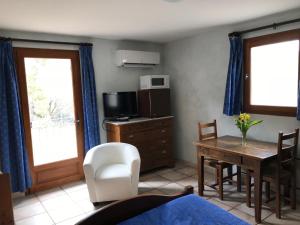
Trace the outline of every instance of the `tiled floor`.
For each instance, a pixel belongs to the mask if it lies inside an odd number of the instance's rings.
[[[82,181],[69,184],[61,187],[24,197],[14,199],[14,214],[17,225],[51,225],[55,224],[64,225],[72,225],[76,222],[96,209],[89,200],[86,184]],[[140,177],[139,190],[140,194],[146,193],[161,194],[171,194],[183,190],[184,186],[191,185],[195,187],[195,194],[197,194],[197,178],[195,170],[191,165],[183,162],[177,162],[175,167],[171,169],[163,169],[146,174]],[[224,185],[224,201],[219,200],[216,191],[205,185],[205,198],[212,203],[217,205],[243,219],[247,221],[251,224],[255,224],[253,207],[249,209],[245,203],[245,192],[238,193],[233,185]],[[271,212],[269,207],[264,205],[262,212],[263,224],[278,224],[287,225],[300,224],[300,204],[296,210],[290,210],[289,206],[283,208],[283,219],[280,220],[275,217],[274,213]],[[208,173],[205,178],[208,182],[214,180],[213,175]]]

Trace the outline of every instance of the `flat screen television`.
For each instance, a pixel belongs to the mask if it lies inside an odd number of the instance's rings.
[[[137,101],[136,92],[111,92],[107,93],[103,93],[104,114],[105,118],[114,119],[116,119],[122,117],[130,117],[128,118],[136,117],[138,113],[137,112]]]

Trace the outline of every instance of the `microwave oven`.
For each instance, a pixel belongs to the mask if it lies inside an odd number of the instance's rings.
[[[169,75],[143,75],[145,76],[140,76],[140,88],[141,90],[150,89],[161,89],[168,88],[170,87],[169,82]]]

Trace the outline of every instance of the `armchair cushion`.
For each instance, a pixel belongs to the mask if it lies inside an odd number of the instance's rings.
[[[129,170],[127,165],[125,164],[113,164],[109,165],[105,165],[97,169],[95,176],[96,181],[105,181],[117,179],[126,179],[130,181],[131,179],[131,173]]]

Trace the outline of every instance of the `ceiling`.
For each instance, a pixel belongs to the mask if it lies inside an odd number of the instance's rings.
[[[25,31],[73,35],[114,39],[122,39],[139,40],[157,42],[165,42],[181,38],[192,34],[200,29],[215,26],[240,22],[268,15],[293,9],[300,7],[300,0],[0,0],[0,29],[18,30]]]

